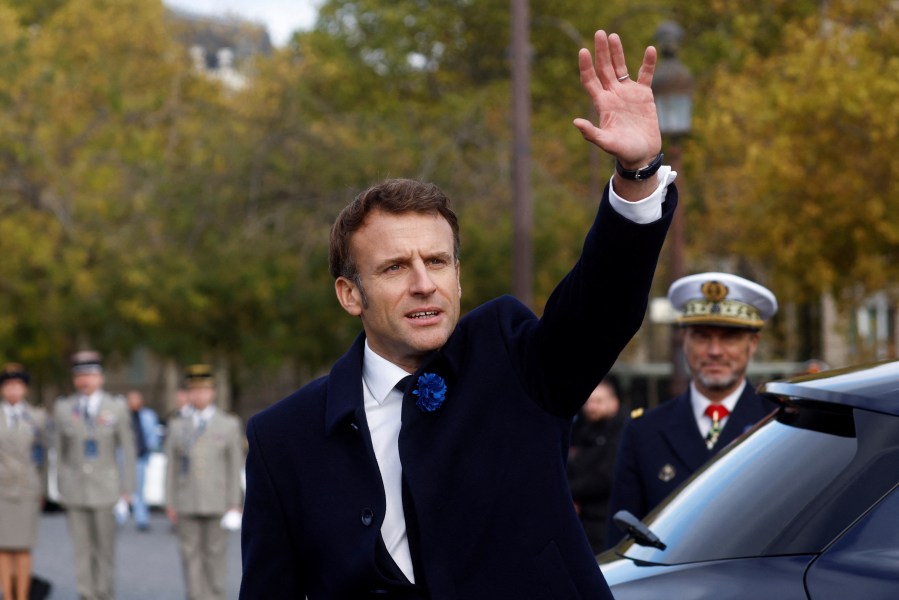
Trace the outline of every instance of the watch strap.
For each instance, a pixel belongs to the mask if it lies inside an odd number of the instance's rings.
[[[664,153],[659,153],[649,164],[639,169],[633,170],[625,169],[617,158],[615,163],[616,172],[619,176],[625,179],[640,181],[646,180],[655,175],[661,166],[664,157]]]

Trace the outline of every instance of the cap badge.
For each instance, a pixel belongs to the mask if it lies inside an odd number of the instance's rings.
[[[702,284],[701,289],[703,296],[710,302],[716,303],[720,302],[726,298],[729,292],[729,290],[727,286],[717,281],[709,281]]]

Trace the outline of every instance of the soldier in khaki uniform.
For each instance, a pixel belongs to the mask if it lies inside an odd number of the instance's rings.
[[[215,392],[211,368],[206,365],[194,365],[187,369],[188,394],[193,411],[172,420],[165,446],[167,460],[166,493],[167,515],[175,526],[179,542],[185,579],[189,600],[225,600],[228,529],[239,529],[242,500],[240,480],[244,460],[242,428],[238,418],[214,407]]]
[[[84,600],[112,600],[114,596],[115,550],[116,525],[114,511],[117,502],[127,503],[135,484],[135,446],[129,413],[124,398],[111,395],[103,390],[104,379],[100,354],[91,350],[73,354],[72,365],[75,394],[57,400],[54,411],[58,485],[61,503],[65,507],[74,547],[76,582],[80,598]]]
[[[46,473],[45,448],[46,414],[44,410],[30,406],[26,399],[29,376],[22,366],[16,363],[7,363],[0,372],[0,465],[0,579],[3,597],[12,600],[27,600],[29,596],[32,556],[31,552],[37,538],[38,522],[42,499],[46,494]]]

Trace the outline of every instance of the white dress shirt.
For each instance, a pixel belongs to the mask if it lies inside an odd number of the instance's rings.
[[[414,583],[414,575],[403,509],[402,490],[402,467],[399,454],[398,441],[401,424],[403,394],[395,388],[398,382],[409,373],[375,353],[366,340],[365,345],[362,371],[364,408],[374,450],[384,487],[386,504],[384,519],[381,528],[381,535],[388,551],[395,562],[410,581]],[[610,185],[609,201],[615,211],[634,222],[644,224],[658,220],[662,214],[662,205],[667,193],[667,187],[677,176],[670,166],[662,166],[656,174],[658,186],[649,197],[634,203],[621,198]]]
[[[690,395],[693,414],[703,438],[707,436],[712,426],[712,422],[710,418],[705,415],[706,408],[712,401],[699,392],[696,387],[694,382],[690,382]],[[746,386],[745,377],[741,384],[737,389],[717,404],[724,405],[731,414]],[[723,429],[729,417],[725,417],[718,420],[722,429]]]
[[[88,396],[80,395],[79,400],[79,409],[87,412],[87,415],[92,422],[95,423],[99,411],[102,394],[99,390]]]
[[[410,581],[414,583],[414,575],[405,522],[402,497],[402,469],[398,446],[398,437],[400,432],[403,394],[395,388],[396,384],[409,373],[375,353],[366,340],[365,344],[362,375],[364,407],[373,447],[380,471],[386,498],[386,507],[381,534],[388,551],[396,563]]]
[[[614,185],[610,183],[610,190],[609,197],[611,206],[621,215],[636,223],[645,224],[656,221],[662,217],[662,204],[666,198],[668,185],[676,179],[677,172],[672,170],[670,166],[664,165],[659,168],[656,174],[658,185],[651,195],[641,201],[631,202],[623,199],[614,191]]]
[[[193,410],[190,415],[192,419],[194,427],[199,428],[201,421],[205,427],[209,422],[216,410],[216,405],[210,404],[201,411]]]
[[[12,429],[16,425],[22,422],[24,414],[21,404],[12,405],[3,400],[1,404],[5,415],[8,428]]]

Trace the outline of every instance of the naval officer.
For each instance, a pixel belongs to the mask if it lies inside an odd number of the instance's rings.
[[[683,348],[691,375],[690,385],[686,392],[644,413],[641,408],[633,411],[622,433],[616,464],[608,513],[610,518],[620,510],[627,510],[641,520],[671,492],[721,449],[776,408],[773,401],[758,396],[746,377],[747,367],[756,350],[763,325],[777,312],[777,300],[770,290],[752,281],[727,273],[711,272],[687,276],[676,281],[669,288],[668,298],[679,313],[677,323],[684,328]],[[607,543],[615,544],[622,538],[622,532],[610,522]]]

